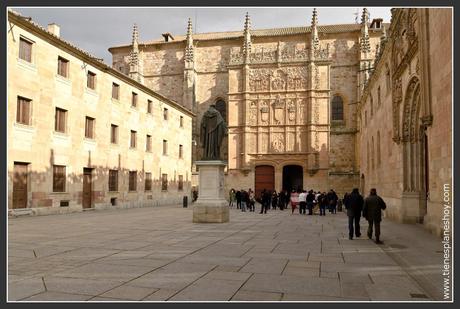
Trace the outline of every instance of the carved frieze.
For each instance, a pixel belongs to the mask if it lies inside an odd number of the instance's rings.
[[[268,124],[269,118],[269,108],[268,101],[266,100],[264,100],[260,102],[260,120],[262,124]]]
[[[250,91],[255,91],[253,92],[262,91],[268,91],[269,89],[270,75],[270,70],[268,69],[254,69],[249,71],[249,85]]]
[[[252,101],[249,103],[248,114],[248,124],[251,125],[256,125],[257,123],[257,101]]]
[[[295,99],[289,99],[287,104],[287,108],[288,118],[289,123],[293,123],[295,122],[296,110],[296,104]]]
[[[271,88],[273,90],[277,91],[286,89],[286,85],[287,75],[283,70],[274,70],[276,71],[272,71]]]
[[[279,153],[284,151],[284,134],[280,133],[273,133],[272,136],[271,148],[273,152]]]
[[[274,124],[283,124],[284,122],[284,113],[285,105],[284,100],[282,100],[280,99],[280,95],[277,95],[276,99],[272,102],[273,116]]]

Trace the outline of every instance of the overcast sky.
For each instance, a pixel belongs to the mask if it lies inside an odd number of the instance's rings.
[[[129,8],[125,7],[115,8],[104,7],[100,8],[29,8],[11,7],[26,17],[31,17],[36,22],[44,27],[50,23],[57,23],[61,28],[61,37],[88,52],[99,58],[103,58],[107,64],[111,65],[111,55],[107,49],[112,46],[131,43],[132,29],[134,23],[138,24],[140,41],[146,41],[161,38],[161,33],[169,32],[173,35],[185,34],[188,17],[192,18],[195,32],[199,33],[206,32],[242,30],[244,23],[244,18],[246,11],[251,15],[252,29],[262,29],[280,27],[303,26],[311,24],[312,7],[282,8],[262,8],[258,7],[224,8],[163,8],[153,7]],[[330,24],[355,23],[356,14],[359,10],[358,22],[360,22],[362,8],[352,7],[333,8],[329,7],[318,7],[318,21],[320,25]],[[383,18],[385,22],[390,22],[391,15],[389,7],[368,7],[370,18]]]

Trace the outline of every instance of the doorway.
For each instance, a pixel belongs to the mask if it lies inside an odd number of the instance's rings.
[[[28,183],[28,178],[27,169],[28,163],[24,163],[14,162],[13,183],[13,209],[27,208],[28,190],[27,191]]]
[[[283,167],[283,189],[288,191],[289,192],[293,190],[302,190],[303,188],[303,169],[301,166],[297,165],[287,165]]]
[[[84,209],[93,207],[92,206],[92,170],[94,169],[88,168],[84,168],[83,171],[83,187],[82,206]]]
[[[261,193],[264,189],[266,190],[273,191],[274,189],[274,167],[272,166],[266,165],[262,165],[260,166],[256,166],[255,169],[255,195],[258,199],[259,198]]]

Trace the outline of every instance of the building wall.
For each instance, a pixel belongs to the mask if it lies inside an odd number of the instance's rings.
[[[153,206],[182,203],[182,196],[190,196],[191,182],[191,137],[192,119],[191,114],[183,111],[167,100],[159,98],[154,92],[143,90],[142,86],[130,79],[100,68],[70,49],[62,48],[49,41],[49,35],[35,30],[34,26],[26,27],[11,20],[15,25],[13,33],[8,36],[8,208],[13,208],[12,200],[14,176],[14,162],[28,162],[28,197],[27,208],[31,208],[34,213],[55,213],[82,210],[83,167],[93,168],[92,177],[93,204],[95,208]],[[16,122],[18,95],[32,100],[31,125],[23,125]],[[66,188],[64,193],[53,193],[53,165],[66,165]],[[20,35],[35,42],[32,48],[32,64],[18,58]],[[56,106],[67,110],[66,133],[54,132]],[[117,192],[108,192],[108,169],[119,170]],[[69,61],[69,75],[66,79],[57,74],[57,60],[59,55]],[[95,119],[95,138],[90,140],[84,137],[86,115]],[[86,88],[86,75],[87,69],[96,74],[96,90]],[[134,193],[128,190],[129,171],[137,171],[137,189]],[[118,144],[111,144],[110,138],[111,124],[118,125]],[[144,191],[145,173],[152,172],[152,191]],[[137,146],[134,150],[130,148],[130,130],[137,130]],[[121,87],[119,100],[112,99],[112,85],[113,81]],[[161,191],[161,174],[168,174],[168,191]],[[146,152],[146,134],[152,135],[152,152]],[[132,91],[138,94],[137,108],[131,107]],[[163,139],[168,140],[168,155],[162,155]],[[183,175],[184,185],[182,191],[178,191],[178,175]],[[147,113],[147,99],[153,102],[152,114]],[[163,108],[168,108],[169,120],[163,120]],[[179,144],[183,144],[183,159],[178,158]],[[70,201],[69,207],[59,207],[62,200]],[[111,206],[111,198],[117,198],[117,206]],[[183,116],[183,128],[179,124],[179,119]]]
[[[452,147],[452,100],[451,94],[452,88],[452,36],[451,9],[395,9],[393,13],[393,21],[390,31],[390,37],[371,77],[360,103],[359,115],[361,124],[359,135],[360,172],[364,177],[363,186],[366,193],[374,186],[379,194],[387,203],[386,216],[402,222],[421,222],[434,233],[441,234],[442,224],[444,184],[452,185],[451,173]],[[415,31],[414,46],[407,35],[410,31],[410,23]],[[422,135],[425,128],[427,139],[427,157],[424,156],[425,141]],[[378,104],[378,87],[381,91],[381,105]],[[371,95],[374,100],[371,114]],[[425,164],[428,164],[428,174],[425,173]],[[386,77],[389,70],[391,77]],[[364,118],[367,113],[367,124]],[[380,143],[377,141],[380,133]],[[427,179],[428,185],[423,182]]]

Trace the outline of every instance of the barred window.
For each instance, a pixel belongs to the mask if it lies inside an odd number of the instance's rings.
[[[167,155],[168,146],[167,144],[167,140],[163,140],[163,155]]]
[[[179,158],[182,159],[183,157],[183,145],[179,145]]]
[[[146,138],[146,150],[147,152],[151,152],[152,148],[152,140],[151,135],[147,135]]]
[[[137,93],[133,92],[132,93],[132,107],[137,107],[137,103],[138,97]]]
[[[167,174],[162,174],[162,183],[161,185],[162,191],[167,191],[168,187],[168,179]]]
[[[66,166],[54,165],[53,168],[53,192],[65,192],[66,176]]]
[[[343,110],[343,101],[341,97],[339,96],[334,96],[332,100],[331,109],[331,120],[342,120],[344,119]]]
[[[148,114],[152,114],[152,104],[153,104],[151,100],[147,100],[147,112]]]
[[[163,112],[164,120],[168,120],[168,109],[166,108],[164,108]]]
[[[17,96],[17,113],[16,122],[21,124],[30,125],[30,111],[31,101],[32,100]]]
[[[129,191],[136,191],[137,189],[137,171],[130,171],[129,174]]]
[[[120,86],[118,84],[114,83],[112,85],[112,98],[116,100],[119,100],[119,92]]]
[[[109,170],[109,191],[118,191],[118,170]]]
[[[180,116],[180,126],[182,129],[183,125],[183,116]]]
[[[152,187],[152,174],[150,172],[146,172],[148,173],[145,173],[145,191],[151,191]]]
[[[136,148],[136,138],[137,132],[132,130],[131,129],[130,142],[130,148]]]
[[[111,124],[111,143],[113,144],[117,144],[118,142],[118,126],[113,124]]]

